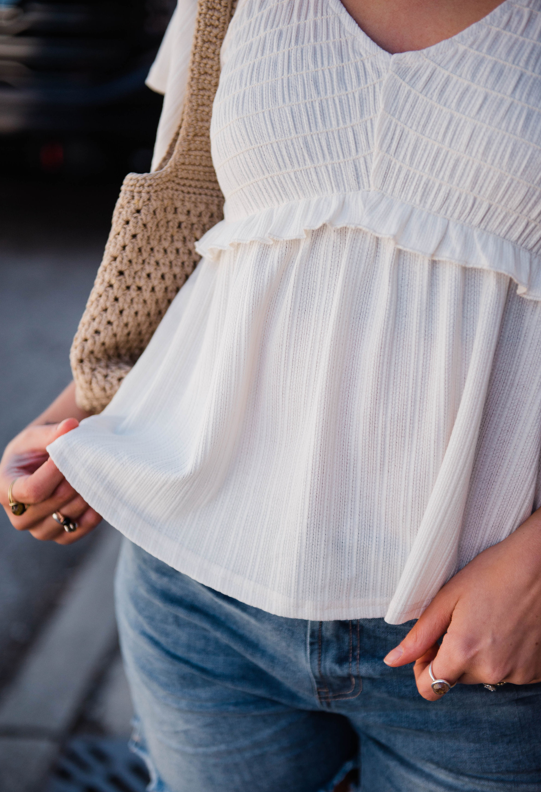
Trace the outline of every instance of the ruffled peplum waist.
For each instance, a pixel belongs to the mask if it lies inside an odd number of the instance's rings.
[[[350,227],[359,229],[393,241],[398,248],[425,256],[430,259],[448,261],[459,265],[487,270],[507,275],[518,284],[517,293],[526,298],[541,301],[541,257],[514,243],[484,230],[441,217],[376,191],[362,191],[354,193],[329,195],[283,204],[234,221],[223,220],[207,232],[196,245],[197,252],[208,259],[217,260],[221,252],[237,245],[258,242],[270,245],[280,241],[306,238],[309,232],[325,225],[335,228]]]

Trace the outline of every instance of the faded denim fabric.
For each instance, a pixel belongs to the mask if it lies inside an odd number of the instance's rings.
[[[354,765],[359,767],[361,792],[539,792],[541,788],[541,685],[502,687],[492,694],[480,686],[459,686],[436,703],[426,702],[417,692],[411,666],[391,670],[381,660],[404,636],[413,622],[394,627],[379,619],[315,622],[274,616],[219,593],[192,580],[125,540],[117,573],[117,611],[123,654],[137,714],[132,747],[146,758],[152,776],[151,789],[157,792],[328,792]]]

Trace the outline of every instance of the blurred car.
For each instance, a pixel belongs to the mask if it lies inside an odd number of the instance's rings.
[[[162,100],[145,86],[144,82],[176,2],[171,0],[57,0],[50,2],[39,0],[0,0],[0,170],[7,172],[28,167],[75,177],[96,175],[113,167],[120,170],[147,170]]]

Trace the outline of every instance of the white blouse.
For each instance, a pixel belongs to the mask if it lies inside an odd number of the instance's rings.
[[[202,260],[171,306],[148,347],[107,409],[49,446],[52,459],[84,498],[127,537],[176,569],[228,595],[278,615],[318,620],[382,617],[395,624],[419,616],[445,581],[479,552],[510,534],[541,502],[541,6],[539,0],[508,1],[459,35],[421,51],[390,55],[369,39],[337,0],[241,0],[222,49],[222,75],[214,106],[211,134],[214,164],[226,199],[225,218],[198,242]],[[153,76],[167,88],[164,117],[172,130],[182,98],[169,96],[170,76],[185,70],[170,34]],[[194,0],[182,0],[187,19]]]

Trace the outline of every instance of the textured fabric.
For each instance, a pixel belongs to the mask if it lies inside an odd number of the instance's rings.
[[[213,162],[226,199],[225,218],[197,244],[204,258],[167,313],[150,344],[108,408],[50,446],[51,455],[67,478],[109,521],[146,550],[204,584],[277,615],[311,619],[380,618],[396,624],[418,616],[449,577],[484,548],[508,536],[540,503],[538,479],[541,436],[540,166],[541,16],[538,1],[507,2],[463,33],[423,51],[391,56],[368,39],[337,0],[242,0],[222,46],[222,69],[211,125]]]
[[[328,792],[353,762],[360,766],[361,792],[538,792],[541,787],[541,684],[521,686],[507,685],[491,694],[481,685],[460,685],[438,702],[427,702],[417,692],[411,665],[391,670],[381,659],[400,642],[413,624],[389,625],[378,619],[320,622],[276,617],[220,594],[179,573],[132,544],[124,542],[116,579],[116,602],[122,649],[137,716],[133,745],[146,758],[154,778],[149,792],[278,792]]]
[[[171,142],[157,172],[143,175],[127,174],[113,216],[112,226],[101,265],[71,348],[70,361],[76,387],[76,404],[90,412],[99,412],[108,404],[127,373],[142,353],[174,296],[192,272],[199,259],[194,243],[223,216],[223,199],[211,158],[209,131],[213,102],[220,76],[220,50],[235,4],[234,0],[199,0],[194,39],[181,125]]]

